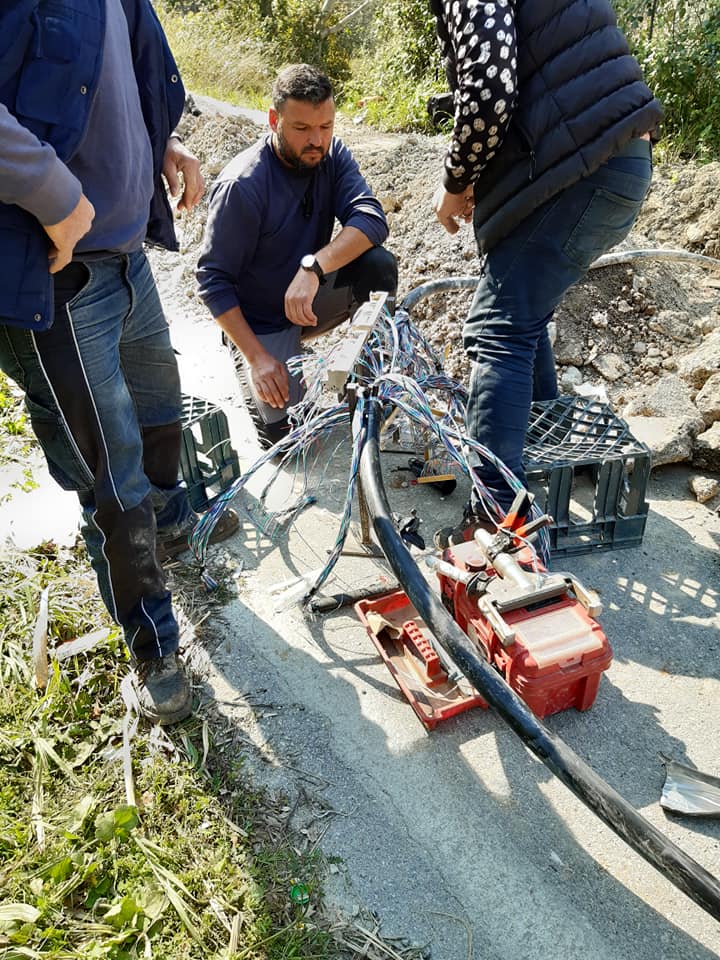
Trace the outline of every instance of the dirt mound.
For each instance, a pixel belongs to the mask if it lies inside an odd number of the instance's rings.
[[[677,370],[685,353],[697,349],[703,338],[720,326],[718,295],[720,273],[699,266],[651,259],[593,271],[567,294],[556,314],[556,355],[563,389],[598,388],[618,407],[657,378]],[[400,299],[420,284],[451,276],[478,274],[479,262],[472,228],[468,225],[452,238],[438,225],[430,203],[438,183],[445,149],[445,137],[382,134],[339,117],[337,132],[349,145],[386,211],[391,231],[389,245],[400,262]],[[654,183],[636,228],[623,246],[626,250],[671,247],[715,257],[720,251],[720,164],[673,164],[656,167]],[[187,144],[201,160],[209,182],[238,151],[252,143],[264,130],[249,118],[224,116],[206,112],[198,116],[186,114],[182,129]],[[461,329],[473,291],[436,294],[420,301],[412,312],[430,340],[444,355],[449,374],[466,379],[470,368],[462,350]],[[202,310],[194,292],[194,267],[206,217],[205,201],[182,224],[183,268],[179,274],[184,296]]]

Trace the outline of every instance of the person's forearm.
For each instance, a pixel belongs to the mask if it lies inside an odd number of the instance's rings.
[[[513,114],[517,95],[517,45],[512,6],[504,13],[502,29],[498,30],[496,25],[489,26],[483,5],[460,5],[458,15],[447,16],[441,38],[442,54],[450,61],[457,86],[455,92],[455,122],[452,140],[445,158],[443,184],[448,193],[460,194],[478,178],[486,164],[495,157],[502,144]],[[470,36],[476,41],[474,46],[468,42]],[[465,49],[465,53],[460,57],[456,51]]]
[[[59,159],[50,145],[41,142],[10,113],[4,105],[0,104],[0,202],[18,205],[33,215],[44,225],[53,225],[63,220],[74,210],[81,198],[82,190],[80,183]]]
[[[316,258],[324,273],[327,274],[337,270],[351,262],[373,246],[373,242],[361,231],[349,225],[341,229],[333,240],[320,250],[315,252]]]
[[[234,307],[215,318],[217,322],[226,335],[236,346],[250,364],[256,362],[259,358],[267,353],[251,329],[239,307]]]

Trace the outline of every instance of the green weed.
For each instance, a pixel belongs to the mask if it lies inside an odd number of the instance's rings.
[[[242,765],[223,769],[206,721],[192,720],[170,735],[140,728],[131,741],[131,790],[123,757],[129,733],[119,688],[126,658],[123,642],[101,607],[88,566],[74,551],[58,551],[50,544],[29,554],[5,553],[0,560],[0,765],[4,771],[0,791],[0,953],[3,957],[127,959],[137,957],[184,958],[330,958],[338,955],[330,934],[311,914],[320,905],[319,859],[299,856],[288,841],[269,845],[261,842],[264,796],[242,785]],[[42,589],[49,587],[48,642],[51,657],[46,687],[38,687],[30,646]],[[100,626],[107,628],[93,651],[61,661],[53,655],[65,642]],[[300,905],[289,896],[294,877],[301,877],[309,898]]]

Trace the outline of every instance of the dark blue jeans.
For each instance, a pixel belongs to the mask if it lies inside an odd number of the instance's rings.
[[[652,173],[651,146],[648,140],[635,139],[596,171],[543,204],[489,252],[483,265],[480,281],[463,332],[464,348],[473,362],[466,418],[467,432],[497,455],[524,484],[522,457],[531,401],[555,399],[558,391],[553,354],[546,327],[567,289],[585,274],[592,261],[627,237],[648,191]],[[482,462],[475,469],[504,511],[513,499],[512,491],[494,468]]]
[[[145,255],[141,252],[81,264],[73,263],[55,276],[56,311],[52,328],[41,333],[0,325],[0,367],[24,389],[33,429],[43,449],[51,474],[64,489],[77,492],[83,509],[82,530],[103,599],[112,617],[122,625],[130,652],[140,660],[161,656],[178,649],[178,629],[162,569],[155,556],[156,535],[171,537],[193,525],[194,519],[183,484],[178,482],[181,435],[181,397],[177,363],[151,271]]]

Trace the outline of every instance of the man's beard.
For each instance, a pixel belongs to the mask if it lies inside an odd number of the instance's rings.
[[[288,144],[279,127],[275,131],[275,142],[278,153],[282,160],[296,171],[300,172],[311,171],[315,169],[326,155],[326,151],[321,148],[315,149],[306,148],[301,154],[296,153]],[[317,161],[313,163],[306,163],[302,158],[302,153],[312,153],[313,155],[322,154]]]

